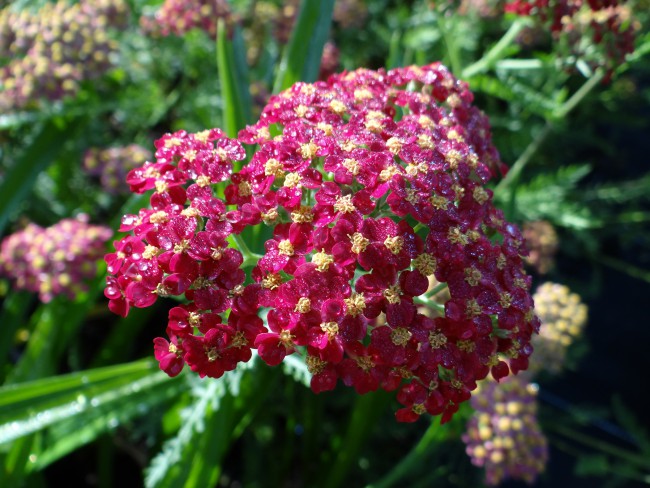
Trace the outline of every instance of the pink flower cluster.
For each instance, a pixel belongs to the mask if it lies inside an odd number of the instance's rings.
[[[131,144],[123,147],[115,147],[102,149],[98,148],[92,148],[85,152],[83,163],[83,169],[91,176],[99,178],[102,187],[109,193],[124,193],[129,191],[129,186],[125,183],[125,179],[128,172],[136,167],[141,165],[153,156],[150,151],[136,144]]]
[[[562,38],[573,54],[586,61],[593,68],[602,66],[610,76],[615,68],[624,61],[626,56],[634,51],[635,26],[631,18],[631,12],[626,0],[511,0],[506,5],[506,11],[526,16],[531,16],[546,25],[556,39]]]
[[[111,65],[110,57],[117,49],[117,44],[108,37],[107,28],[124,28],[129,11],[123,0],[83,0],[72,5],[67,2],[47,3],[37,12],[26,10],[16,12],[8,7],[0,11],[0,59],[4,58],[9,60],[6,65],[0,67],[0,108],[5,110],[22,109],[35,103],[41,98],[56,100],[73,95],[78,91],[81,82],[101,76]]]
[[[0,249],[0,274],[14,279],[17,288],[37,292],[42,302],[47,302],[57,295],[65,295],[73,299],[80,291],[86,290],[84,280],[95,277],[97,270],[97,263],[105,251],[105,245],[113,233],[110,228],[88,224],[86,216],[80,216],[75,219],[65,219],[52,226],[44,228],[34,224],[30,224],[22,230],[6,237],[2,242]]]
[[[537,418],[537,387],[527,381],[524,375],[516,377],[510,377],[498,384],[492,381],[484,381],[470,401],[476,412],[468,422],[467,431],[462,437],[466,445],[466,450],[473,464],[485,468],[486,484],[494,486],[507,479],[522,480],[532,484],[544,469],[548,458],[548,443],[541,430]]]
[[[498,379],[527,368],[531,337],[539,328],[522,259],[526,252],[520,232],[495,208],[485,183],[504,168],[492,143],[487,118],[474,107],[467,85],[457,80],[439,63],[377,72],[361,69],[312,84],[300,83],[271,98],[256,124],[241,131],[237,140],[229,139],[217,128],[197,134],[171,133],[156,142],[156,160],[132,171],[127,179],[134,193],[154,190],[150,207],[125,218],[120,230],[134,232],[115,243],[116,252],[105,256],[110,274],[105,292],[112,310],[125,316],[131,306],[148,307],[160,296],[184,295],[188,302],[170,310],[167,336],[155,340],[155,353],[163,370],[175,376],[186,363],[202,376],[218,377],[250,358],[252,347],[268,365],[279,365],[288,354],[302,354],[312,375],[311,386],[314,392],[333,390],[339,380],[361,394],[380,388],[397,391],[399,421],[414,421],[425,412],[449,419],[488,373]],[[432,302],[426,293],[431,275],[448,286],[450,297],[444,305],[444,317],[429,318],[418,311],[418,305]],[[242,236],[268,235],[261,256],[249,251]],[[233,163],[247,157],[242,143],[258,148],[241,170],[233,173]]]
[[[141,17],[140,24],[144,32],[151,34],[166,36],[172,35],[181,36],[193,29],[197,28],[208,33],[212,38],[216,38],[217,20],[222,18],[230,22],[232,15],[227,0],[166,0],[153,17],[147,16]]]

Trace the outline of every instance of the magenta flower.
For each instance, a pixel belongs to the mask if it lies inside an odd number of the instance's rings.
[[[526,252],[520,232],[494,206],[485,182],[506,170],[491,142],[488,119],[471,104],[473,95],[440,64],[383,71],[357,70],[311,84],[299,83],[269,100],[257,123],[241,131],[236,141],[215,129],[196,134],[180,131],[156,141],[156,160],[132,171],[128,178],[134,192],[154,191],[150,207],[124,219],[121,230],[134,233],[115,244],[117,252],[106,255],[110,268],[107,291],[114,310],[125,314],[130,306],[148,306],[160,296],[180,295],[187,303],[170,311],[168,337],[177,337],[177,346],[156,342],[161,368],[175,373],[180,358],[200,375],[217,377],[250,358],[253,347],[266,364],[277,366],[291,353],[305,357],[314,393],[335,389],[338,379],[361,394],[380,388],[397,392],[399,421],[414,421],[423,413],[439,415],[447,422],[487,374],[500,379],[527,367],[531,337],[539,328],[522,259]],[[430,276],[447,286],[450,297],[444,305],[444,316],[429,318],[417,307],[433,303],[427,292]],[[242,245],[242,231],[252,228],[267,241]],[[239,172],[232,173],[232,162],[245,159],[244,144],[257,148]],[[224,199],[217,197],[212,185],[225,181]]]

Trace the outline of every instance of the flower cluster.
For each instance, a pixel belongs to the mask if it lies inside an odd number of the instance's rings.
[[[97,272],[97,261],[104,255],[105,245],[112,235],[112,231],[107,227],[88,225],[86,216],[80,216],[75,219],[65,219],[52,226],[44,228],[34,224],[30,224],[22,230],[6,237],[2,242],[0,249],[0,273],[14,280],[17,288],[37,292],[41,300],[47,302],[57,295],[65,295],[74,299],[76,294],[85,289],[84,281],[95,276]]]
[[[145,163],[152,155],[150,151],[136,144],[132,144],[124,147],[116,147],[103,149],[97,148],[92,148],[85,152],[83,163],[83,168],[89,175],[99,178],[102,187],[109,193],[123,193],[128,192],[129,188],[125,183],[125,179],[128,172],[136,167]]]
[[[586,61],[592,68],[602,66],[610,77],[613,71],[634,49],[635,26],[631,19],[630,9],[625,0],[559,0],[550,2],[549,0],[511,0],[506,5],[506,11],[532,17],[541,22],[549,29],[554,38],[563,40],[560,44],[569,48],[568,54]]]
[[[68,2],[46,3],[37,13],[26,10],[17,12],[8,7],[0,11],[0,58],[11,60],[4,66],[0,67],[0,108],[5,110],[25,108],[42,97],[52,101],[76,94],[82,81],[99,77],[111,66],[110,56],[117,50],[117,44],[108,37],[107,28],[121,28],[125,26],[128,12],[126,4],[121,0],[104,0],[96,1],[84,0],[70,6]]]
[[[535,352],[531,358],[530,370],[534,372],[541,370],[545,370],[552,373],[559,373],[564,366],[567,350],[570,345],[581,335],[587,320],[587,306],[581,302],[580,298],[576,293],[571,293],[568,287],[554,283],[546,282],[539,286],[536,291],[534,297],[536,305],[535,309],[539,316],[541,321],[539,336],[534,337],[533,342]]]
[[[277,9],[272,2],[259,2],[262,9],[266,12],[273,12],[273,19],[275,26],[274,37],[281,43],[288,42],[290,35],[299,13],[300,0],[285,0],[282,4],[282,9]],[[358,28],[362,26],[366,19],[367,15],[367,7],[363,0],[336,0],[332,14],[332,20],[343,28]]]
[[[507,479],[523,480],[531,484],[544,469],[548,458],[548,447],[546,439],[542,433],[537,420],[537,387],[527,382],[523,376],[509,378],[498,384],[492,381],[485,381],[471,399],[471,404],[476,411],[468,422],[467,431],[462,437],[466,445],[466,451],[474,465],[485,468],[487,485],[497,485]]]
[[[110,274],[106,291],[112,310],[125,316],[130,306],[147,307],[164,295],[185,295],[187,302],[170,311],[167,336],[155,340],[155,352],[163,370],[177,375],[185,363],[202,376],[217,377],[250,357],[252,347],[268,365],[279,365],[288,354],[302,354],[312,375],[311,386],[315,393],[334,389],[338,380],[362,394],[380,388],[397,391],[399,421],[413,421],[426,411],[447,421],[488,373],[498,379],[527,368],[531,337],[539,328],[522,259],[526,252],[520,232],[495,208],[485,182],[505,169],[492,143],[487,118],[474,106],[467,84],[456,80],[444,66],[437,64],[375,72],[362,69],[312,84],[299,83],[269,100],[257,123],[241,131],[237,140],[228,139],[217,129],[197,134],[171,133],[156,142],[156,161],[131,171],[127,179],[133,191],[141,193],[154,188],[150,207],[124,219],[120,230],[134,233],[115,243],[116,252],[106,256]],[[434,301],[427,295],[430,275],[448,287],[450,297],[443,305],[444,315],[433,318],[419,312],[418,305]],[[252,254],[240,235],[244,230],[268,236],[261,255]],[[244,143],[258,148],[241,170],[233,173],[233,162],[245,159]],[[252,268],[249,281],[243,269]],[[266,310],[264,323],[257,313]]]
[[[212,38],[216,38],[217,26],[218,19],[224,19],[228,24],[232,19],[232,14],[227,0],[166,0],[153,16],[141,16],[140,23],[143,31],[151,35],[167,36],[171,35],[180,36],[191,30],[196,28],[207,32]]]
[[[559,245],[557,233],[555,229],[550,222],[546,221],[525,222],[522,227],[522,231],[529,253],[525,260],[527,264],[540,274],[546,274],[553,266],[556,253]]]

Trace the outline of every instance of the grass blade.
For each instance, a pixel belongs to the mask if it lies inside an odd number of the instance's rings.
[[[243,40],[240,29],[234,26],[232,39],[228,39],[228,30],[221,19],[218,26],[217,41],[217,61],[223,108],[223,121],[226,134],[230,137],[236,137],[239,130],[243,128],[249,122],[251,110],[250,95],[248,89],[248,75]]]
[[[55,118],[45,122],[40,132],[30,144],[21,158],[15,162],[7,172],[0,186],[0,228],[1,235],[8,221],[11,216],[31,190],[38,174],[52,163],[62,148],[62,141],[67,140],[75,129],[77,124],[68,122],[60,118]]]
[[[302,0],[299,15],[283,55],[275,82],[273,92],[277,93],[289,87],[298,81],[312,82],[317,79],[319,71],[323,49],[328,37],[331,24],[334,0]]]

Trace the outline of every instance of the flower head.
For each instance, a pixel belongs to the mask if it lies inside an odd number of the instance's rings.
[[[386,71],[359,70],[334,76],[314,84],[298,83],[269,100],[257,123],[241,131],[237,140],[227,139],[219,129],[197,134],[171,133],[156,142],[156,161],[135,169],[126,177],[135,192],[154,190],[150,207],[126,218],[121,230],[134,232],[115,245],[120,262],[111,256],[109,287],[120,290],[115,303],[146,307],[163,295],[185,295],[194,314],[218,314],[221,318],[215,332],[169,323],[181,347],[183,360],[200,374],[214,376],[249,357],[241,351],[233,356],[230,327],[233,319],[240,323],[257,319],[257,309],[268,309],[267,321],[243,348],[255,347],[269,365],[278,365],[288,354],[306,353],[314,392],[333,389],[339,379],[360,393],[379,388],[398,390],[399,420],[413,421],[426,412],[449,419],[480,381],[490,373],[498,379],[527,367],[531,336],[539,328],[522,259],[526,252],[520,232],[494,206],[485,182],[506,171],[491,141],[488,120],[473,104],[467,85],[455,79],[443,65],[437,64]],[[430,274],[448,287],[449,297],[441,306],[445,316],[427,317],[417,307],[432,300],[427,295]],[[231,241],[247,227],[270,227],[259,232],[270,236],[256,258],[246,249],[231,247]],[[257,145],[256,151],[239,172],[232,173],[232,162],[246,157],[242,144]],[[211,192],[211,184],[226,181],[223,201]],[[136,246],[150,251],[130,253],[118,249]],[[238,310],[238,297],[247,296],[245,310]],[[249,283],[241,265],[252,266]],[[176,362],[165,355],[165,368]]]
[[[544,370],[554,373],[560,372],[564,367],[568,348],[582,333],[587,320],[587,306],[582,302],[577,294],[571,292],[568,287],[556,283],[546,282],[539,286],[534,295],[536,313],[540,316],[541,324],[539,336],[534,337],[533,344],[535,351],[531,358],[531,371],[535,372]]]
[[[468,422],[466,432],[462,437],[468,454],[473,464],[485,468],[486,484],[494,486],[507,479],[520,480],[533,483],[545,467],[548,456],[548,445],[537,421],[537,386],[528,382],[524,376],[508,378],[500,383],[489,381],[482,382],[480,387],[471,400],[475,412]]]
[[[97,274],[97,262],[103,254],[105,243],[111,238],[112,232],[108,227],[89,225],[86,216],[80,216],[75,219],[65,219],[52,226],[44,228],[34,224],[30,224],[22,230],[10,235],[3,240],[0,249],[0,273],[15,280],[16,287],[38,293],[41,300],[47,302],[57,295],[63,295],[73,298],[80,292],[86,289],[85,282]]]
[[[111,65],[111,58],[117,50],[117,43],[109,37],[109,30],[125,28],[129,7],[121,0],[103,0],[97,1],[83,0],[71,5],[67,2],[45,3],[41,9],[33,13],[26,10],[17,13],[9,7],[0,11],[0,30],[3,34],[0,44],[0,59],[10,59],[4,66],[0,65],[0,84],[4,87],[0,94],[0,109],[15,110],[36,105],[41,98],[56,100],[76,94],[82,81],[100,77]]]

